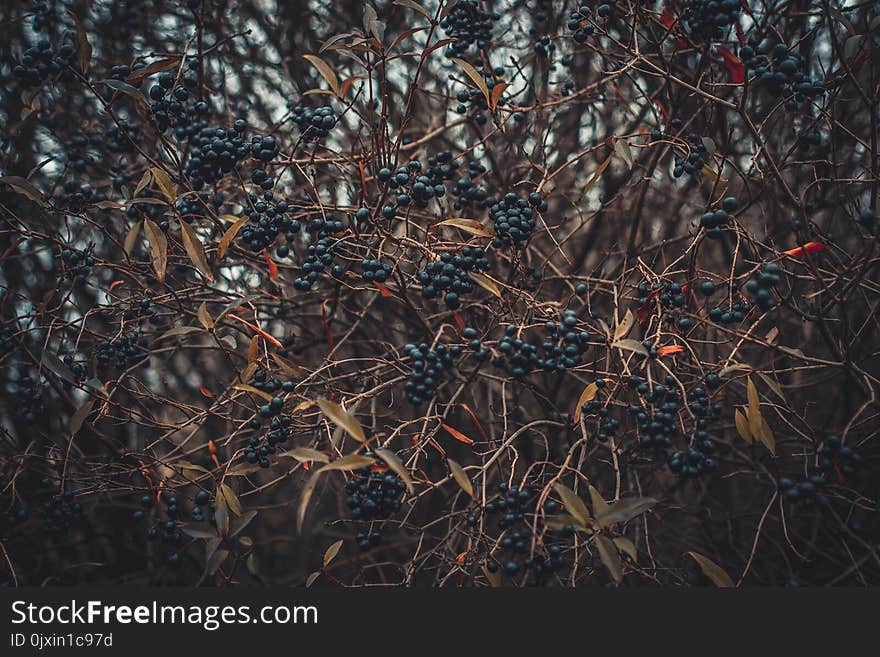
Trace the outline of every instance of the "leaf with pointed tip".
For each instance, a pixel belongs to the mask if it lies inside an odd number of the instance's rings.
[[[291,450],[281,453],[280,456],[287,456],[295,459],[300,462],[308,463],[312,462],[329,463],[329,457],[321,451],[308,447],[298,447]]]
[[[230,551],[223,549],[216,549],[207,561],[205,571],[207,576],[211,576],[215,574],[224,561],[228,558]]]
[[[497,297],[501,299],[501,293],[495,280],[488,276],[477,272],[469,272],[468,276],[481,287],[485,289]]]
[[[609,506],[597,489],[593,486],[589,484],[588,488],[590,495],[593,514],[598,517],[607,512]]]
[[[610,153],[606,158],[599,166],[593,174],[583,190],[585,195],[595,184],[610,164],[613,159],[614,153]]]
[[[509,87],[509,83],[498,83],[491,89],[491,100],[490,107],[494,110],[497,106],[499,102],[504,91]]]
[[[362,427],[355,417],[347,411],[340,405],[322,397],[318,399],[318,404],[324,414],[333,422],[344,429],[348,434],[360,442],[365,442],[366,438]]]
[[[158,167],[151,167],[151,171],[154,179],[163,195],[171,204],[175,201],[177,197],[175,185],[174,187],[169,176],[164,170]]]
[[[612,540],[614,544],[620,552],[627,554],[633,562],[637,562],[637,551],[635,545],[627,537],[617,537]]]
[[[185,534],[196,539],[213,539],[218,537],[216,531],[188,526],[184,526],[179,529]]]
[[[316,55],[308,54],[303,57],[313,65],[327,82],[337,96],[339,95],[339,85],[338,78],[336,74],[326,61]]]
[[[619,323],[614,333],[613,340],[615,342],[625,337],[631,329],[635,321],[635,318],[631,310],[627,309],[624,318]]]
[[[296,521],[297,527],[297,532],[301,534],[304,521],[309,502],[320,477],[321,471],[317,469],[307,481],[303,489],[297,511]]]
[[[755,386],[750,377],[747,377],[747,390],[748,404],[746,412],[746,417],[748,421],[750,432],[753,437],[760,439],[761,435],[761,416],[759,395]]]
[[[370,466],[376,463],[376,459],[359,453],[353,453],[344,456],[323,466],[317,470],[317,472],[334,471],[351,471]]]
[[[608,537],[601,534],[596,536],[595,543],[601,561],[608,571],[617,586],[623,581],[623,571],[617,547],[614,544]]]
[[[428,19],[431,20],[431,14],[423,7],[417,3],[413,0],[394,0],[393,3],[395,5],[407,7],[412,9],[416,11],[421,14]]]
[[[193,264],[200,273],[209,281],[213,281],[214,277],[207,259],[201,242],[192,227],[182,219],[179,219],[179,223],[183,242],[186,251]]]
[[[277,354],[272,353],[271,357],[279,366],[286,375],[292,378],[302,378],[308,374],[307,370],[293,363]]]
[[[560,496],[567,512],[581,525],[585,527],[589,525],[591,521],[591,516],[583,500],[569,488],[558,482],[552,484],[556,491]]]
[[[271,402],[272,398],[271,394],[264,391],[256,388],[247,384],[235,384],[232,388],[240,391],[247,392],[257,395],[268,402]]]
[[[491,106],[491,96],[486,83],[483,78],[469,62],[459,58],[452,58],[452,61],[470,78],[483,94],[487,104]]]
[[[214,326],[214,322],[209,313],[207,309],[206,303],[204,300],[200,305],[198,311],[198,315],[199,319],[206,330],[211,330]]]
[[[223,506],[236,515],[241,515],[242,511],[242,508],[237,496],[230,486],[222,482],[217,488],[215,499],[217,505]]]
[[[451,226],[472,234],[477,236],[486,237],[494,237],[496,234],[493,229],[484,225],[477,220],[464,218],[451,218],[440,222],[435,225],[442,226]]]
[[[0,176],[0,182],[4,183],[12,187],[14,191],[43,206],[44,202],[43,194],[26,179],[18,176]]]
[[[605,512],[597,516],[597,521],[604,525],[608,525],[618,523],[624,523],[645,512],[657,504],[658,500],[652,497],[625,497],[607,505]]]
[[[614,151],[626,164],[630,171],[633,167],[634,163],[628,142],[623,139],[614,139]]]
[[[646,357],[650,354],[642,343],[636,340],[630,339],[616,340],[612,346],[637,353]]]
[[[234,537],[244,530],[256,516],[258,512],[255,510],[251,510],[238,515],[238,517],[230,523],[229,537]]]
[[[78,63],[83,74],[87,74],[89,69],[92,53],[92,47],[90,43],[86,32],[81,22],[74,12],[68,10],[68,12],[74,20],[76,33],[76,54]]]
[[[485,576],[492,587],[498,588],[502,586],[502,578],[501,574],[498,570],[490,571],[487,566],[483,563],[482,569]]]
[[[383,448],[377,448],[374,451],[388,466],[405,483],[407,490],[410,494],[414,494],[414,489],[412,480],[408,471],[403,463],[397,455],[389,449]]]
[[[454,480],[463,491],[471,497],[473,497],[473,487],[469,478],[464,470],[459,463],[451,459],[447,459],[447,462]]]
[[[82,426],[94,405],[94,400],[88,398],[71,416],[69,422],[69,429],[71,436],[75,436]]]
[[[593,400],[596,396],[598,391],[598,387],[596,383],[592,382],[585,387],[578,400],[573,415],[574,422],[578,422],[582,413],[582,408],[585,403]]]
[[[786,399],[779,384],[772,378],[766,374],[758,371],[758,375],[775,394],[784,402],[786,402]]]
[[[204,329],[194,326],[178,326],[170,329],[155,339],[155,343],[171,337],[179,337],[195,333],[200,333]]]
[[[150,249],[152,256],[152,262],[159,282],[164,283],[167,260],[167,241],[164,234],[155,222],[148,218],[144,220],[144,228],[146,236],[150,243]]]
[[[337,555],[339,551],[343,544],[343,540],[340,539],[329,546],[323,555],[322,566],[325,570],[328,566]]]
[[[725,570],[707,557],[694,551],[689,551],[687,554],[691,556],[697,563],[705,575],[717,586],[723,588],[734,588],[735,586],[732,580]]]

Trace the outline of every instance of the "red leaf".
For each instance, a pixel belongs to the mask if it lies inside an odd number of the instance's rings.
[[[389,289],[381,283],[377,282],[378,281],[373,281],[373,285],[379,290],[381,296],[385,298],[393,297],[393,295]]]
[[[462,433],[446,424],[441,424],[442,428],[448,432],[452,437],[466,444],[474,444],[474,441]]]
[[[661,347],[656,351],[659,356],[665,356],[671,354],[678,353],[684,351],[684,347],[681,345],[669,345]]]
[[[278,280],[278,269],[277,265],[271,258],[268,251],[264,250],[263,255],[268,267],[270,276],[272,280]]]
[[[453,311],[453,316],[460,330],[462,331],[466,328],[465,324],[458,311]]]
[[[783,252],[783,254],[792,257],[803,257],[807,253],[814,253],[827,248],[823,243],[815,242],[809,242],[804,245]]]
[[[252,329],[270,343],[279,348],[283,348],[283,345],[273,336],[257,326],[237,316],[230,313],[228,316],[242,323]]]
[[[215,397],[214,393],[212,392],[203,385],[201,387],[200,385],[200,390],[204,397],[211,398]]]
[[[670,11],[666,8],[664,8],[660,18],[665,27],[669,30],[672,29],[676,22],[675,18]]]
[[[741,60],[726,48],[722,47],[718,47],[717,51],[722,57],[726,68],[730,76],[732,82],[736,84],[744,84],[745,80],[745,68]]]

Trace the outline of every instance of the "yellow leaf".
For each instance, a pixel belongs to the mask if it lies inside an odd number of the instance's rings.
[[[501,299],[501,293],[495,280],[488,276],[477,272],[469,272],[468,275],[472,280],[495,296]]]
[[[717,586],[723,588],[734,588],[735,585],[729,575],[717,564],[708,558],[699,553],[692,551],[687,552],[698,564],[705,575]]]
[[[209,265],[200,240],[191,226],[182,219],[179,220],[183,242],[186,252],[196,268],[206,279],[213,282],[214,278]]]
[[[630,540],[625,537],[617,537],[612,540],[618,550],[628,555],[633,562],[637,562],[637,551],[635,546]]]
[[[455,461],[451,459],[447,459],[448,464],[453,478],[462,490],[470,496],[473,497],[473,490],[472,483],[462,467]]]
[[[582,413],[582,406],[586,403],[593,400],[597,396],[598,387],[595,382],[589,384],[585,387],[578,400],[573,415],[574,422],[578,422]]]
[[[303,57],[311,63],[328,83],[333,90],[334,94],[339,95],[339,84],[337,75],[329,65],[323,59],[316,55],[308,54]]]
[[[761,420],[761,433],[760,437],[761,441],[772,455],[776,456],[775,445],[775,437],[762,415]]]
[[[200,305],[198,311],[198,316],[202,324],[206,330],[210,330],[214,327],[214,322],[209,313],[206,306],[206,302],[204,300]]]
[[[462,59],[456,58],[452,58],[452,61],[458,65],[462,70],[476,85],[484,95],[487,105],[492,106],[492,100],[487,86],[482,77],[470,63]]]
[[[360,442],[364,442],[366,438],[362,427],[355,417],[338,404],[322,397],[318,399],[318,405],[327,417],[336,424],[344,429],[347,433]]]
[[[323,556],[323,568],[326,569],[327,567],[337,555],[343,543],[342,538],[328,547]]]
[[[738,408],[735,412],[735,423],[737,431],[742,439],[751,445],[754,440],[749,427],[749,424],[742,412]]]
[[[167,241],[163,232],[151,219],[144,219],[144,226],[145,233],[150,243],[150,249],[152,256],[152,262],[159,282],[164,283],[167,260]]]

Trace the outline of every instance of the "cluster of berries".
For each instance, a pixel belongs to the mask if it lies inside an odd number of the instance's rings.
[[[314,143],[322,141],[327,137],[337,121],[337,117],[332,107],[324,106],[315,109],[298,105],[291,107],[293,120],[299,127],[303,142]]]
[[[388,279],[392,270],[392,265],[377,259],[364,259],[361,263],[363,281],[370,282],[385,283]]]
[[[589,22],[592,14],[590,8],[586,6],[580,6],[577,11],[571,12],[567,24],[568,29],[573,33],[572,37],[576,43],[582,44],[586,42],[590,36],[594,33],[595,27]]]
[[[328,215],[310,220],[306,226],[307,233],[316,241],[307,248],[308,256],[301,269],[302,275],[293,281],[295,289],[307,292],[318,279],[322,271],[333,263],[333,255],[336,244],[333,236],[345,230],[343,222]],[[338,278],[345,272],[340,266],[334,266],[331,273]]]
[[[199,191],[207,184],[213,184],[235,168],[238,163],[248,155],[250,148],[242,141],[242,134],[246,128],[246,123],[241,119],[237,119],[231,129],[212,126],[203,127],[189,138],[191,149],[185,170],[185,174],[194,190]]]
[[[346,504],[353,519],[369,521],[386,519],[400,509],[402,498],[406,485],[400,477],[386,469],[368,466],[354,472],[352,477],[345,484]]]
[[[188,59],[187,64],[188,69],[183,73],[179,84],[174,73],[167,71],[160,73],[156,83],[149,87],[150,108],[159,130],[163,132],[170,127],[174,128],[176,136],[181,140],[194,135],[193,129],[201,128],[205,117],[209,114],[209,105],[202,100],[190,104],[191,90],[198,86],[198,76],[196,72],[197,59]]]
[[[498,528],[502,530],[524,521],[525,515],[533,510],[536,502],[536,492],[528,488],[520,490],[516,487],[510,487],[503,482],[498,485],[497,490],[499,494],[496,498],[485,505],[485,513],[503,513],[498,521]]]
[[[739,56],[747,70],[752,71],[757,75],[757,81],[776,96],[786,98],[785,109],[789,111],[796,111],[801,104],[825,93],[825,87],[822,81],[811,78],[807,73],[808,64],[797,51],[790,50],[784,43],[777,43],[771,48],[765,48],[751,43],[740,48]]]
[[[484,174],[487,170],[485,166],[475,160],[471,160],[468,165],[468,170],[467,175],[463,175],[456,180],[450,191],[451,194],[454,199],[453,206],[455,210],[462,210],[468,208],[483,208],[489,193],[483,188],[474,183],[474,179]],[[458,163],[453,163],[456,167]]]
[[[827,438],[819,451],[819,457],[818,462],[820,468],[826,471],[838,471],[842,474],[851,474],[855,472],[858,467],[863,464],[863,456],[850,447],[843,444],[841,437],[836,435],[832,435]]]
[[[99,369],[103,370],[114,365],[118,369],[124,369],[131,359],[143,356],[144,350],[139,344],[139,335],[135,332],[130,332],[112,339],[108,338],[103,340],[98,347],[97,362]]]
[[[258,464],[264,469],[270,466],[269,456],[277,451],[277,445],[287,442],[292,437],[292,418],[288,416],[276,416],[271,418],[269,425],[269,430],[265,435],[265,443],[257,435],[249,438],[248,445],[243,452],[247,463]],[[259,420],[252,420],[250,425],[259,427]],[[279,413],[283,405],[283,401],[280,407],[276,404]],[[272,402],[281,398],[273,397]],[[270,402],[270,411],[275,412],[272,407]]]
[[[461,354],[461,347],[456,345],[449,347],[442,344],[437,345],[434,349],[430,349],[428,344],[423,342],[418,345],[408,344],[403,347],[403,354],[409,358],[411,371],[404,386],[408,401],[414,405],[418,405],[433,397],[444,371],[452,368],[455,358]]]
[[[48,533],[58,535],[67,533],[73,522],[82,517],[82,505],[75,500],[74,492],[67,490],[60,494],[54,495],[42,506],[42,514],[45,528]]]
[[[484,11],[479,7],[479,3],[473,0],[460,0],[443,19],[440,24],[444,31],[446,36],[454,40],[445,48],[445,57],[454,58],[465,56],[475,44],[478,50],[484,49],[491,43],[494,24],[500,17],[498,13]]]
[[[673,177],[678,178],[685,174],[694,175],[701,171],[704,165],[708,163],[711,157],[705,143],[694,133],[689,133],[686,138],[688,146],[688,150],[686,154],[680,155],[676,154],[674,160],[673,173]],[[681,120],[674,120],[672,124]]]
[[[609,417],[609,408],[597,397],[581,405],[581,415],[585,418],[596,415],[599,419],[598,430],[595,434],[596,439],[601,443],[606,443],[611,438],[615,436],[620,426],[620,421],[615,418]],[[604,379],[599,378],[595,380],[596,387],[599,389],[605,388],[606,382]]]
[[[738,203],[736,197],[727,197],[722,202],[722,207],[713,211],[708,211],[701,216],[700,221],[700,226],[705,229],[705,236],[712,239],[719,239],[722,235],[721,228],[729,222],[730,218],[730,214],[736,211],[738,207]]]
[[[680,18],[692,38],[701,42],[709,42],[723,39],[732,25],[736,24],[743,9],[743,0],[686,0],[682,5]]]
[[[18,377],[11,389],[16,399],[16,409],[21,414],[22,418],[28,421],[33,421],[41,411],[43,406],[43,387],[41,379],[32,377],[30,374],[22,370],[17,373]]]
[[[652,385],[635,375],[631,375],[627,381],[628,388],[635,390],[640,398],[639,403],[630,405],[629,410],[635,418],[639,433],[639,445],[644,448],[670,448],[679,431],[678,412],[682,405],[682,394],[674,385],[675,381],[671,375],[667,375],[664,385],[657,382]]]
[[[253,192],[250,196],[251,208],[247,213],[248,221],[240,230],[239,237],[243,247],[247,248],[254,252],[260,252],[274,244],[279,234],[283,234],[288,242],[294,242],[301,228],[299,220],[292,219],[285,214],[289,208],[287,201],[282,201],[272,204],[259,199]],[[281,245],[276,250],[277,257],[284,258],[289,255],[291,249],[286,245]]]
[[[64,267],[63,277],[73,279],[87,276],[90,272],[95,263],[94,259],[87,251],[69,247],[62,250],[61,257]]]
[[[777,263],[765,263],[755,277],[746,282],[745,287],[745,291],[749,295],[751,302],[763,310],[770,310],[774,304],[774,299],[772,291],[775,286],[781,282],[781,269]]]
[[[76,49],[72,42],[65,42],[56,49],[48,39],[41,39],[36,45],[28,48],[22,53],[19,63],[13,67],[13,75],[20,85],[25,88],[34,87],[53,77],[62,75],[68,71],[70,67],[76,65]]]
[[[461,296],[473,292],[475,285],[473,279],[469,276],[470,272],[480,273],[490,269],[490,264],[486,257],[485,250],[480,247],[463,247],[458,253],[454,254],[447,252],[442,254],[439,260],[427,264],[424,270],[417,272],[418,279],[422,286],[422,293],[424,297],[430,299],[442,294],[447,307],[454,310],[461,306]]]
[[[518,247],[529,239],[536,225],[535,210],[546,211],[548,203],[536,192],[532,192],[527,199],[519,198],[515,193],[508,193],[500,200],[488,199],[487,202],[496,235],[492,244],[497,247],[508,246]]]
[[[814,498],[819,491],[827,485],[827,481],[821,473],[812,473],[800,482],[796,482],[789,478],[780,478],[778,482],[778,488],[780,493],[788,500],[797,500],[801,499],[810,500]]]

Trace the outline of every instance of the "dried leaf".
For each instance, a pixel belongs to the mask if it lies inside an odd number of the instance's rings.
[[[469,272],[468,275],[472,280],[495,296],[501,299],[501,293],[495,280],[488,276],[477,272]]]
[[[271,402],[273,396],[269,393],[261,390],[247,384],[234,384],[233,389],[251,393],[259,396],[268,402]]]
[[[417,3],[413,0],[394,0],[393,3],[395,5],[407,7],[412,9],[423,15],[425,17],[431,20],[431,14],[423,7]]]
[[[154,344],[162,340],[173,337],[179,337],[195,333],[199,333],[204,329],[194,326],[178,326],[172,328],[165,332],[154,340]]]
[[[250,510],[240,515],[230,523],[229,537],[234,537],[244,530],[256,516],[258,512],[255,510]]]
[[[582,406],[586,403],[593,400],[596,396],[598,391],[598,387],[594,381],[585,387],[578,400],[573,415],[573,421],[578,422],[582,413]]]
[[[751,435],[756,438],[760,439],[761,435],[761,417],[759,396],[756,388],[750,377],[747,377],[747,389],[748,403],[746,415],[748,422]]]
[[[637,551],[635,545],[627,537],[617,537],[612,539],[614,544],[620,552],[626,553],[633,562],[637,562]]]
[[[471,497],[473,497],[473,487],[469,478],[464,470],[459,463],[451,459],[447,459],[448,464],[453,478],[462,490]]]
[[[147,169],[141,177],[134,190],[132,197],[133,198],[137,197],[140,193],[145,188],[149,185],[152,180],[152,173],[151,169]]]
[[[497,588],[502,587],[502,580],[501,573],[497,569],[493,572],[489,570],[485,563],[482,568],[484,574],[487,579],[492,587]]]
[[[132,250],[140,233],[142,225],[142,222],[138,221],[127,231],[124,241],[123,247],[126,254],[130,256]]]
[[[344,541],[340,539],[329,546],[323,555],[323,559],[322,563],[325,570],[328,566],[337,555],[342,546]]]
[[[650,354],[642,343],[636,340],[628,339],[622,339],[614,342],[612,346],[637,353],[646,357]]]
[[[359,453],[353,453],[344,456],[321,467],[315,472],[335,471],[333,470],[344,471],[351,471],[370,466],[376,463],[376,459]]]
[[[492,102],[489,90],[483,78],[469,62],[459,58],[452,58],[452,61],[461,68],[464,73],[473,81],[483,94],[487,103],[491,107]]]
[[[414,494],[414,490],[413,483],[408,470],[398,456],[390,450],[385,448],[377,448],[374,451],[389,467],[405,483],[407,490],[410,494]]]
[[[474,441],[470,438],[456,429],[446,424],[441,424],[441,427],[446,431],[454,438],[459,441],[469,445],[474,444]]]
[[[735,412],[735,424],[737,431],[742,439],[749,444],[752,444],[754,439],[750,430],[748,421],[741,411],[738,408]]]
[[[79,431],[94,405],[94,400],[88,398],[71,416],[69,422],[69,429],[71,436],[75,436]]]
[[[558,482],[553,484],[555,490],[560,496],[565,507],[566,512],[572,516],[581,526],[585,527],[589,525],[591,521],[591,516],[583,500],[575,494],[573,490]]]
[[[665,356],[676,353],[683,352],[685,348],[681,345],[666,345],[657,349],[658,356]]]
[[[623,581],[623,571],[619,555],[617,548],[609,538],[601,534],[596,536],[595,543],[600,559],[608,571],[617,586]]]
[[[784,402],[786,401],[785,397],[779,384],[772,378],[764,373],[758,372],[757,374],[774,393]]]
[[[321,451],[307,447],[298,447],[291,450],[281,453],[280,456],[289,456],[301,462],[308,463],[312,462],[329,463],[329,457]]]
[[[89,42],[87,34],[80,20],[72,11],[67,11],[75,21],[76,37],[76,54],[78,63],[83,74],[87,73],[89,69],[92,52],[92,47]]]
[[[200,240],[192,227],[180,218],[179,221],[184,247],[190,259],[198,271],[209,281],[213,281],[214,277],[212,273]]]
[[[217,488],[215,499],[217,506],[223,506],[236,515],[241,515],[242,511],[242,508],[237,496],[233,490],[226,483],[221,483]]]
[[[490,108],[494,110],[497,106],[499,102],[504,91],[509,87],[509,83],[500,82],[495,84],[491,91],[491,99]]]
[[[173,203],[177,198],[176,187],[173,185],[169,176],[164,170],[158,167],[152,167],[151,170],[153,177],[162,193],[168,201],[169,203]]]
[[[305,587],[310,588],[313,584],[320,576],[323,573],[320,571],[313,571],[308,577],[305,582]]]
[[[775,437],[765,419],[761,416],[761,432],[760,437],[761,441],[772,455],[776,456],[775,445]]]
[[[248,221],[248,217],[246,216],[237,219],[224,233],[219,243],[217,253],[218,259],[222,259],[225,255],[232,241],[240,230]]]
[[[209,313],[207,309],[206,303],[204,300],[200,305],[198,311],[198,315],[199,319],[206,330],[211,330],[214,326],[214,322]]]
[[[7,184],[15,191],[20,194],[41,205],[44,205],[44,201],[43,194],[26,179],[18,176],[0,176],[0,182]]]
[[[463,218],[451,218],[440,222],[436,225],[441,226],[447,225],[455,227],[477,236],[486,237],[493,237],[496,235],[493,229],[484,225],[480,222],[476,220]]]
[[[613,338],[613,343],[625,337],[628,334],[635,322],[635,318],[631,310],[627,309],[624,318],[619,323],[615,331]]]
[[[180,61],[180,57],[176,56],[165,58],[152,63],[140,69],[134,70],[125,81],[131,84],[138,84],[144,79],[156,73],[169,70],[178,66]]]
[[[222,564],[228,557],[230,553],[228,550],[222,549],[216,549],[207,561],[205,572],[207,576],[213,576]]]
[[[735,585],[729,575],[716,563],[701,554],[694,551],[687,552],[698,564],[705,575],[717,586],[723,588],[734,588]]]
[[[316,55],[308,54],[303,57],[312,64],[326,81],[337,96],[339,95],[339,84],[337,75],[329,65],[320,57]]]
[[[593,486],[589,484],[588,488],[590,495],[593,514],[597,517],[608,512],[608,506],[609,506],[597,489]]]
[[[617,523],[625,523],[650,509],[658,503],[658,500],[652,497],[624,497],[608,505],[604,513],[597,515],[597,521],[603,525],[609,525]]]
[[[307,370],[293,363],[277,354],[272,353],[271,357],[288,377],[295,378],[302,378],[308,374]]]
[[[633,168],[634,163],[628,142],[623,139],[614,139],[614,151],[627,165],[630,170]]]
[[[152,262],[159,282],[164,283],[167,260],[167,241],[163,232],[151,219],[144,219],[144,230],[147,238],[150,244],[150,249],[152,256]]]
[[[296,521],[298,533],[301,533],[308,504],[320,477],[321,471],[317,470],[311,475],[303,489],[297,511]]]
[[[802,257],[807,253],[814,253],[823,250],[827,248],[825,244],[818,242],[808,242],[802,246],[801,246],[782,252],[782,254],[791,257]]]
[[[325,398],[321,397],[317,402],[323,413],[333,422],[345,430],[351,436],[360,442],[365,442],[366,438],[360,422],[340,405]]]

